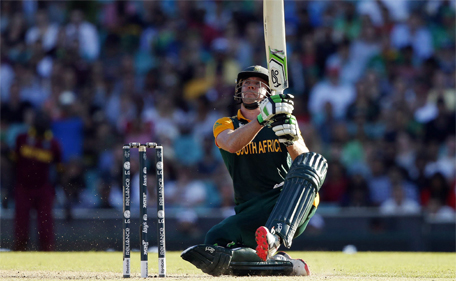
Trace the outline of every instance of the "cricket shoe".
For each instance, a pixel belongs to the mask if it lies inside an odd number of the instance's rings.
[[[296,276],[310,276],[311,274],[310,270],[307,264],[301,259],[292,259],[290,255],[289,256],[286,252],[280,251],[282,252],[278,252],[275,256],[271,257],[271,260],[280,261],[290,261],[293,265],[293,270],[291,275]]]
[[[255,235],[255,239],[257,243],[256,254],[264,261],[265,261],[269,258],[275,254],[280,246],[280,240],[279,236],[275,234],[270,232],[266,227],[262,226],[256,230]]]

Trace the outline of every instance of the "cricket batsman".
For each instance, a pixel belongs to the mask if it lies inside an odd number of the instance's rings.
[[[206,235],[204,244],[192,246],[181,253],[181,257],[206,273],[215,276],[224,275],[310,275],[310,271],[306,263],[301,259],[293,259],[284,252],[277,252],[281,244],[290,249],[293,239],[303,233],[310,219],[316,211],[319,203],[319,190],[323,183],[327,172],[327,161],[323,156],[309,151],[300,133],[296,119],[293,115],[293,95],[271,93],[268,84],[268,70],[261,66],[251,66],[240,72],[237,78],[234,98],[240,102],[241,106],[236,116],[220,118],[214,125],[213,130],[216,144],[219,148],[225,164],[233,181],[235,201],[235,215],[227,218],[210,229]]]

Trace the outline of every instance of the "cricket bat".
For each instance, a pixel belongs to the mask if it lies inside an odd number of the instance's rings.
[[[281,94],[288,86],[287,58],[286,51],[285,26],[284,13],[284,0],[263,0],[263,7],[264,31],[267,62],[267,66],[269,73],[269,84],[272,94]]]

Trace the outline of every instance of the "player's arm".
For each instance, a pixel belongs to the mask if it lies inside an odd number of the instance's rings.
[[[231,153],[234,153],[240,150],[252,141],[258,133],[263,127],[257,122],[253,121],[242,127],[235,130],[228,128],[220,132],[216,137],[216,142],[219,147]]]
[[[298,156],[303,153],[305,153],[309,152],[309,150],[306,145],[301,135],[299,139],[299,140],[295,142],[287,147],[287,150],[293,160]]]
[[[301,135],[297,121],[295,116],[289,114],[287,115],[281,115],[276,117],[271,125],[273,130],[279,138],[279,141],[285,145],[290,155],[293,160],[298,156],[303,153],[310,152],[306,145]]]
[[[246,125],[234,130],[234,129],[231,119],[227,118],[219,119],[215,124],[213,130],[217,146],[231,153],[235,153],[251,142],[263,127],[274,122],[274,116],[291,114],[294,108],[292,100],[293,96],[288,94],[286,95],[280,94],[282,95],[274,95],[263,99],[259,105],[260,112],[255,121],[250,122]]]

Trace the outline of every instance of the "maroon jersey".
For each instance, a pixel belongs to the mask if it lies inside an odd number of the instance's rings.
[[[39,188],[50,184],[49,177],[51,165],[56,164],[60,164],[62,159],[60,144],[53,137],[42,140],[38,139],[27,133],[18,136],[16,140],[15,157],[17,162],[16,167],[16,184],[25,188]]]

